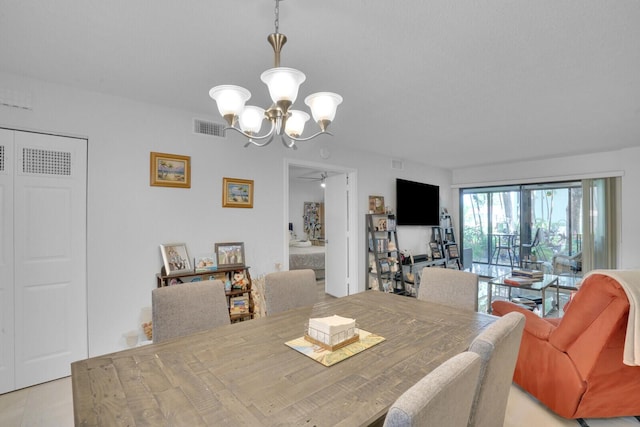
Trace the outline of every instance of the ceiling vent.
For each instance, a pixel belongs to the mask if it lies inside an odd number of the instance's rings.
[[[391,160],[391,165],[392,169],[400,169],[400,170],[404,168],[404,165],[402,160],[394,159]]]
[[[220,137],[226,137],[225,125],[219,123],[211,122],[199,119],[193,119],[194,127],[193,129],[194,133],[213,136]]]

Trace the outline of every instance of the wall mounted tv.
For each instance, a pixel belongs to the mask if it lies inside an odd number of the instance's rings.
[[[407,225],[436,226],[440,224],[440,209],[439,186],[396,178],[396,217],[397,225]]]

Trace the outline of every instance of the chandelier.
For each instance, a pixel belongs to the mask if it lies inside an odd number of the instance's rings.
[[[243,87],[232,85],[221,85],[213,87],[209,92],[210,97],[216,101],[219,112],[228,124],[226,128],[240,133],[249,139],[245,147],[251,144],[261,147],[270,143],[276,135],[280,135],[283,143],[288,148],[297,149],[296,142],[310,140],[322,134],[332,135],[326,129],[334,119],[337,107],[343,100],[340,95],[329,92],[318,92],[305,97],[305,103],[310,109],[314,120],[320,128],[319,132],[307,137],[301,137],[305,124],[311,117],[305,112],[291,108],[297,98],[299,87],[306,79],[305,74],[298,70],[280,66],[280,51],[287,40],[286,35],[279,33],[279,0],[275,0],[275,32],[266,37],[274,52],[274,68],[269,69],[261,74],[261,80],[267,85],[273,104],[266,110],[259,107],[244,104],[251,98],[251,93]],[[264,119],[268,120],[271,126],[269,132],[259,135]]]

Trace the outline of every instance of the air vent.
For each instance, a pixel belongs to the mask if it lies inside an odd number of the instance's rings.
[[[198,119],[194,119],[194,133],[213,136],[221,137],[226,138],[225,125],[221,124]]]
[[[0,146],[0,172],[4,172],[5,170],[5,148],[4,146]]]
[[[71,176],[71,153],[58,151],[30,148],[23,148],[22,171],[23,173],[40,175],[44,174],[48,175]]]
[[[391,160],[391,165],[392,169],[403,169],[404,165],[402,160],[394,159]]]

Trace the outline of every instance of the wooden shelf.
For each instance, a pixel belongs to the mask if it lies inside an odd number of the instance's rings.
[[[234,273],[239,271],[243,272],[248,283],[245,289],[232,289],[224,291],[227,297],[227,306],[230,307],[230,298],[236,297],[246,294],[249,302],[249,312],[246,313],[230,314],[230,318],[232,322],[252,319],[254,316],[254,305],[251,292],[252,288],[252,280],[249,271],[250,266],[242,266],[238,267],[226,267],[215,270],[185,272],[167,275],[163,266],[161,273],[156,274],[157,283],[157,287],[176,285],[183,283],[193,282],[195,277],[196,281],[209,280],[221,280],[225,285],[227,281],[232,282]]]

